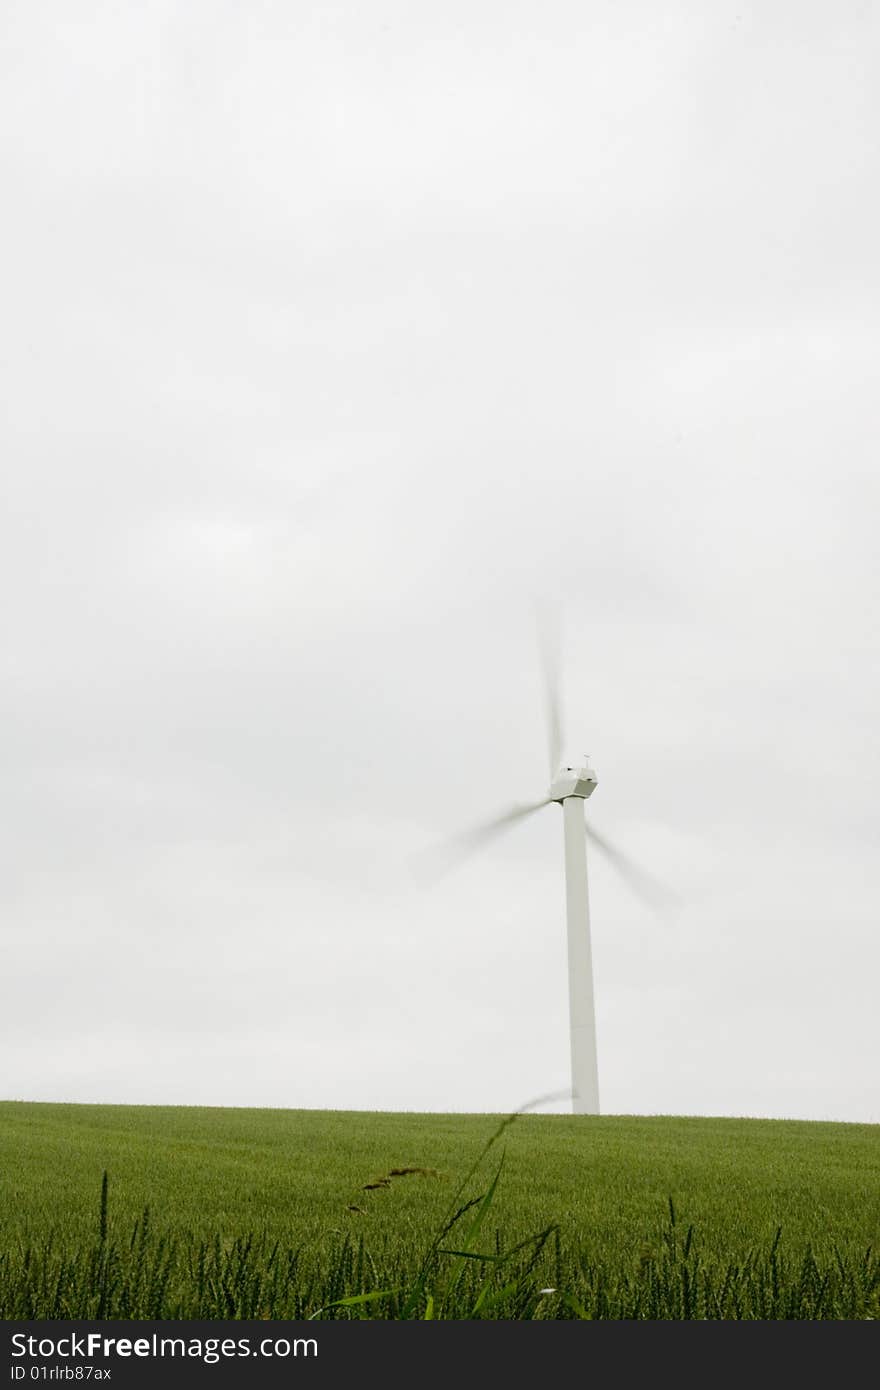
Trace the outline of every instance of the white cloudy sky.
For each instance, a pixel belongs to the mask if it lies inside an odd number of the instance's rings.
[[[602,1104],[605,1111],[746,1114],[878,1121],[878,630],[880,14],[870,3],[728,3],[280,0],[111,3],[5,0],[0,133],[4,203],[2,627],[3,858],[0,1095],[20,1099],[503,1111],[569,1082],[561,816],[554,806],[427,891],[412,878],[413,856],[440,838],[544,789],[547,769],[532,608],[537,598],[563,604],[569,752],[590,752],[601,783],[588,809],[596,825],[681,893],[677,915],[656,919],[596,860],[591,875]]]

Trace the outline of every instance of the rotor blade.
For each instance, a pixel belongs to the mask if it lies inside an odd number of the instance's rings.
[[[588,840],[612,863],[633,893],[655,912],[668,912],[680,904],[680,899],[676,893],[641,867],[631,858],[613,845],[603,836],[588,824],[585,826]]]
[[[417,856],[415,866],[418,877],[424,880],[434,880],[449,872],[459,864],[501,835],[519,821],[550,804],[547,799],[533,804],[515,806],[489,821],[453,837],[436,847]]]
[[[544,683],[545,711],[551,781],[559,770],[562,753],[563,733],[560,669],[560,623],[558,609],[545,603],[538,604],[537,615],[538,644]]]

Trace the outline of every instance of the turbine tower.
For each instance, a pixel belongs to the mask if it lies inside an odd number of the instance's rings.
[[[550,789],[550,800],[560,803],[563,813],[564,831],[571,1071],[573,1113],[599,1114],[599,1088],[592,955],[590,929],[584,801],[590,796],[598,782],[586,758],[581,768],[561,768]]]
[[[562,717],[558,668],[558,647],[545,614],[538,628],[544,680],[551,785],[545,798],[536,803],[515,806],[489,821],[453,838],[431,856],[435,873],[446,871],[521,820],[554,803],[561,805],[563,815],[572,1109],[575,1114],[599,1114],[599,1082],[587,867],[587,840],[610,861],[638,896],[655,910],[672,902],[673,894],[585,822],[584,804],[598,784],[588,757],[573,766],[562,764]]]

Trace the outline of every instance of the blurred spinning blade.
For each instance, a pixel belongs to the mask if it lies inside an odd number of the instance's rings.
[[[558,607],[545,602],[537,605],[536,613],[538,646],[543,677],[549,763],[549,774],[551,781],[555,778],[561,764],[563,737],[563,725],[560,676],[561,624]]]
[[[414,868],[417,878],[426,883],[435,881],[452,870],[503,834],[518,822],[533,814],[550,803],[547,799],[532,804],[516,805],[493,819],[452,837],[436,847],[424,852],[416,857]]]
[[[655,913],[665,915],[680,905],[680,898],[676,893],[636,863],[631,857],[620,850],[587,823],[585,828],[588,841],[612,864],[631,892]]]

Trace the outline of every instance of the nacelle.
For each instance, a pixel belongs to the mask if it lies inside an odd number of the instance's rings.
[[[559,770],[550,788],[549,799],[561,803],[565,798],[574,796],[586,799],[592,794],[597,784],[597,778],[586,757],[581,765],[564,767]]]

